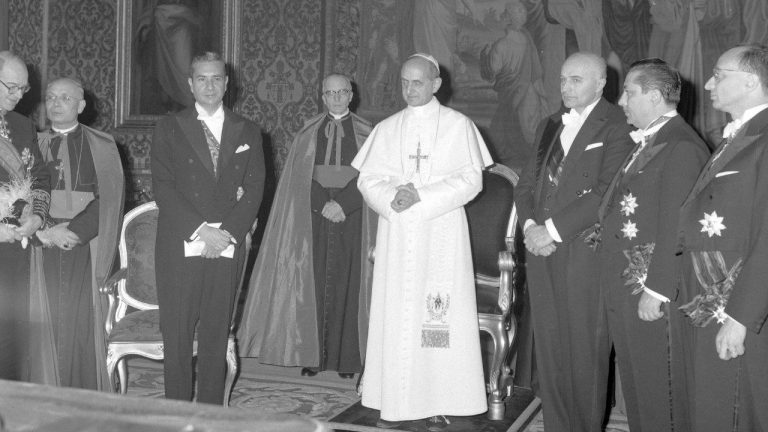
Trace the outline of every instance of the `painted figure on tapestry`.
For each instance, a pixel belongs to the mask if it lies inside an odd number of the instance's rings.
[[[597,211],[601,198],[625,157],[632,147],[626,118],[620,108],[607,102],[602,96],[606,80],[606,63],[600,56],[581,52],[570,56],[561,67],[560,90],[565,108],[543,120],[537,130],[536,151],[524,169],[517,187],[515,199],[525,237],[527,272],[539,383],[539,390],[545,423],[548,429],[559,431],[589,431],[600,430],[606,406],[598,401],[604,400],[606,389],[600,374],[608,372],[596,369],[601,354],[597,346],[601,330],[598,315],[599,305],[598,262],[591,228],[597,221]]]
[[[489,132],[497,157],[501,163],[520,172],[525,163],[533,153],[536,125],[551,112],[548,106],[542,80],[543,74],[537,51],[532,38],[524,27],[527,17],[525,6],[519,2],[515,1],[508,4],[504,14],[506,18],[505,35],[491,45],[484,48],[480,55],[482,77],[491,82],[498,95],[498,105],[490,124]]]
[[[223,59],[219,53],[207,52],[191,60],[188,85],[196,101],[194,106],[160,120],[154,130],[151,158],[153,189],[159,209],[155,255],[160,324],[164,345],[165,394],[168,399],[192,400],[194,375],[197,379],[196,401],[221,405],[225,397],[226,353],[236,295],[242,276],[246,254],[246,236],[254,223],[261,203],[265,176],[261,131],[256,124],[224,107],[222,102],[229,80]],[[193,343],[197,339],[197,374],[193,375]]]
[[[611,347],[615,350],[616,361],[631,431],[690,431],[684,357],[688,348],[684,334],[684,316],[677,310],[680,305],[677,278],[680,260],[677,256],[677,213],[709,156],[707,145],[676,111],[681,91],[681,77],[675,69],[661,59],[645,59],[630,65],[619,104],[624,110],[629,123],[638,129],[629,133],[635,145],[608,187],[598,211],[600,231],[600,329],[605,329],[600,338],[599,369],[608,372]],[[598,384],[604,388],[608,386],[608,373],[598,375],[603,381]]]
[[[30,342],[39,336],[29,324],[33,320],[40,320],[39,309],[30,306],[39,304],[43,278],[40,269],[42,257],[38,250],[30,246],[30,238],[45,222],[48,214],[50,182],[38,147],[36,129],[31,120],[13,111],[24,95],[30,90],[27,67],[21,58],[9,51],[0,51],[0,263],[0,359],[0,378],[11,380],[30,380],[35,382],[50,383],[45,376],[46,369],[36,362],[43,357]],[[35,265],[31,274],[31,259]]]
[[[345,378],[361,372],[368,322],[371,271],[367,253],[374,240],[375,220],[357,188],[358,171],[349,165],[371,131],[370,123],[354,114],[348,108],[353,96],[351,81],[343,75],[331,74],[323,80],[323,100],[326,110],[308,120],[295,137],[278,185],[265,233],[253,271],[238,336],[241,356],[258,357],[260,362],[285,366],[303,366],[302,374],[311,376],[322,370],[334,370]]]
[[[380,411],[379,427],[395,427],[400,421],[426,418],[429,430],[443,430],[447,424],[446,415],[474,415],[487,411],[479,339],[473,271],[466,215],[463,208],[482,188],[482,169],[493,162],[475,125],[464,115],[440,104],[434,96],[442,84],[437,60],[426,54],[413,54],[401,67],[402,96],[408,107],[382,121],[373,131],[352,163],[360,172],[358,186],[366,202],[378,215],[370,322],[362,389],[362,405]]]
[[[694,339],[688,366],[694,380],[691,387],[694,418],[692,428],[698,432],[733,431],[765,431],[768,427],[768,411],[764,408],[768,397],[768,337],[765,324],[768,314],[768,291],[765,286],[768,275],[768,112],[768,49],[763,46],[745,45],[729,49],[720,56],[706,85],[714,109],[729,114],[732,121],[725,126],[722,140],[707,163],[680,210],[679,238],[682,244],[683,276],[682,310],[689,316]]]
[[[110,275],[115,256],[123,209],[124,179],[121,161],[116,144],[112,136],[78,123],[78,116],[86,106],[82,83],[74,79],[61,78],[50,81],[45,94],[46,114],[51,123],[51,130],[38,135],[41,152],[51,180],[51,205],[48,221],[36,234],[43,246],[46,292],[54,339],[56,367],[60,386],[108,390],[109,384],[106,375],[106,352],[104,324],[108,306],[99,288]]]

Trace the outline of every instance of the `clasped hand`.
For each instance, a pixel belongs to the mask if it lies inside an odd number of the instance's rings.
[[[198,231],[198,235],[205,245],[201,253],[201,257],[206,258],[219,258],[224,249],[228,247],[230,243],[235,243],[235,241],[231,234],[224,230],[207,225],[203,225]]]
[[[42,230],[36,232],[37,236],[45,247],[56,246],[63,250],[70,250],[75,246],[81,242],[80,238],[75,233],[68,229],[69,222],[63,222],[48,229]]]
[[[548,256],[556,250],[556,245],[553,239],[544,225],[532,225],[526,229],[524,235],[525,237],[524,242],[527,250],[532,254],[538,256]]]
[[[420,199],[419,194],[412,182],[396,187],[397,191],[394,198],[391,203],[391,207],[395,212],[399,213],[409,208],[421,200]]]
[[[335,200],[329,200],[324,206],[322,210],[322,216],[331,221],[335,223],[343,222],[346,217],[342,207]]]
[[[6,224],[0,227],[0,242],[12,243],[15,241],[20,241],[25,237],[29,237],[37,231],[42,226],[43,222],[40,216],[32,213],[32,208],[28,203],[22,211],[22,213],[19,219],[20,226],[16,227]]]

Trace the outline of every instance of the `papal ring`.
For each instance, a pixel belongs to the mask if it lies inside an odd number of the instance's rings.
[[[404,204],[404,200],[400,199],[398,201],[397,199],[397,203],[398,205],[402,205]]]
[[[65,247],[63,248],[68,248],[71,246],[67,243],[66,242],[63,246]]]

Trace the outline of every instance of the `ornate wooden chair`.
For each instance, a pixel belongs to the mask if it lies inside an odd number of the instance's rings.
[[[474,200],[465,207],[469,225],[475,275],[478,316],[480,331],[488,333],[493,341],[493,349],[488,372],[489,380],[487,384],[489,409],[488,415],[491,420],[500,420],[504,418],[505,407],[504,398],[512,394],[511,371],[509,364],[510,352],[516,335],[517,321],[513,307],[516,301],[516,287],[519,282],[516,267],[515,253],[517,225],[517,215],[513,200],[513,190],[518,180],[517,174],[511,169],[503,165],[496,164],[483,172],[483,189]]]
[[[119,244],[120,270],[113,275],[100,290],[109,297],[109,308],[106,322],[107,344],[107,369],[111,383],[110,390],[116,391],[115,370],[118,374],[120,393],[127,393],[127,368],[124,357],[131,355],[136,355],[156,360],[164,359],[162,335],[160,331],[155,278],[155,244],[158,208],[154,201],[141,205],[128,212],[124,218]],[[228,405],[229,397],[237,371],[237,358],[234,337],[231,333],[228,340],[227,359],[227,375],[225,388],[224,405]],[[197,341],[194,342],[193,355],[197,355]]]

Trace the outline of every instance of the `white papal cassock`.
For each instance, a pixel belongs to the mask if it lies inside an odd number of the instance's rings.
[[[487,411],[479,337],[472,261],[466,216],[463,207],[482,189],[482,168],[493,163],[483,140],[474,124],[463,114],[441,105],[434,99],[422,107],[409,107],[382,121],[373,131],[351,164],[360,171],[358,186],[368,205],[379,214],[368,341],[364,371],[362,405],[381,410],[381,418],[390,421],[419,419],[435,415],[474,415]],[[399,185],[412,182],[418,191],[421,201],[401,213],[396,213],[390,206]]]

